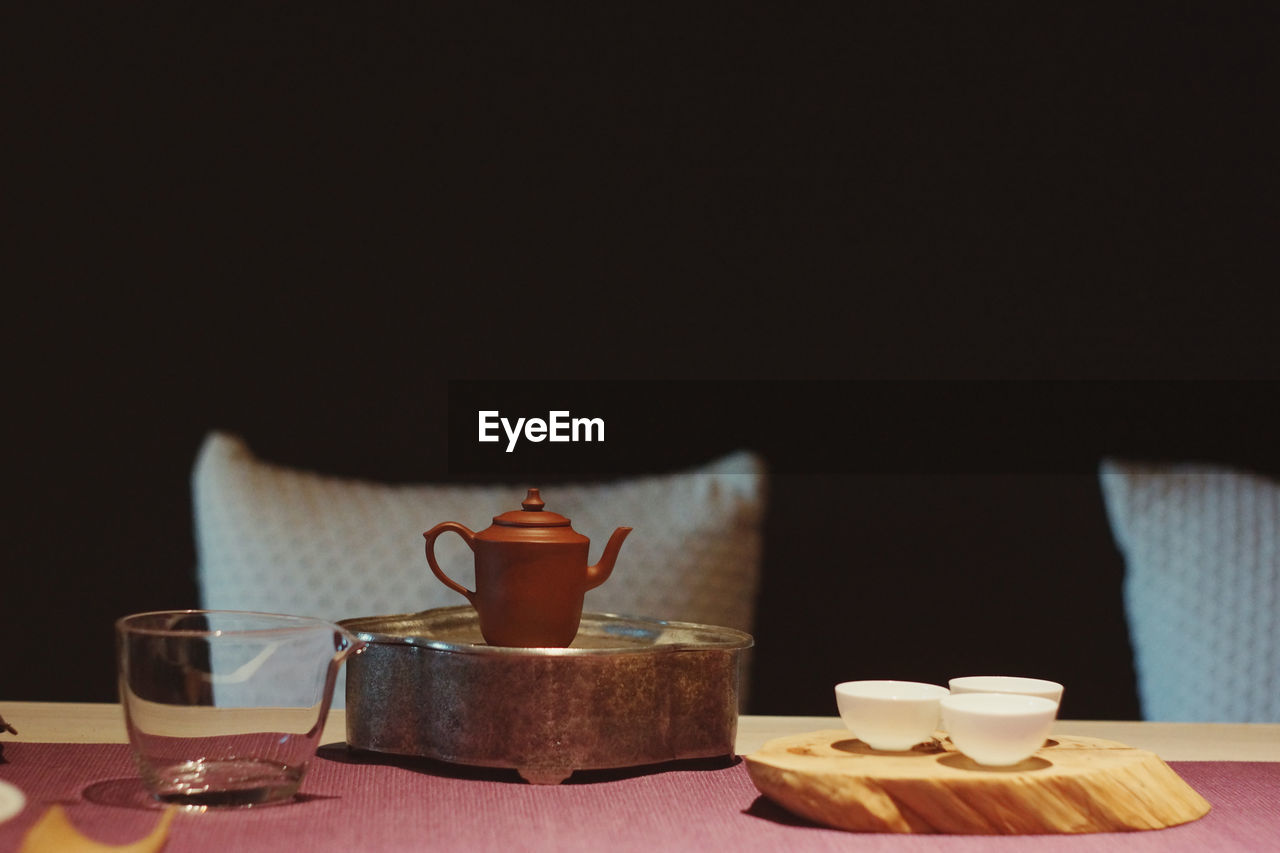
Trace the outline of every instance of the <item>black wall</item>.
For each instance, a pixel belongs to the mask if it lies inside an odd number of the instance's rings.
[[[443,476],[447,379],[1257,379],[1277,376],[1272,313],[1262,301],[1274,287],[1274,63],[1260,12],[1219,4],[1087,13],[998,6],[841,11],[541,10],[514,3],[335,14],[279,3],[238,11],[168,4],[157,10],[33,10],[15,26],[20,38],[7,228],[15,251],[4,315],[7,445],[1,609],[11,641],[0,671],[0,698],[111,700],[110,620],[130,610],[195,605],[188,474],[202,435],[212,427],[240,430],[266,458],[341,473],[404,481]],[[903,568],[917,624],[945,628],[883,658],[885,674],[935,679],[989,665],[1055,673],[1074,687],[1068,716],[1134,716],[1136,708],[1118,597],[1120,572],[1092,477],[941,471],[831,476],[781,473],[773,490],[757,651],[759,712],[830,712],[829,684],[879,659]],[[1053,634],[1044,660],[1012,648],[957,590],[957,579],[1001,592],[1001,601],[1041,598]],[[653,448],[634,468],[653,471],[728,447]],[[814,527],[837,507],[850,520],[839,542]],[[776,450],[805,436],[772,430]],[[961,628],[972,651],[945,649]]]

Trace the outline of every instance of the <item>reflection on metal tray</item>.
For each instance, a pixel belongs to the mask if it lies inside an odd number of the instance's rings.
[[[369,644],[363,653],[347,660],[347,743],[354,748],[488,767],[514,768],[530,783],[559,783],[577,769],[624,768],[682,759],[733,755],[735,741],[742,653],[752,645],[751,635],[728,628],[584,612],[578,634],[569,648],[532,649],[484,645],[474,609],[462,606],[402,615],[347,619],[340,623]]]

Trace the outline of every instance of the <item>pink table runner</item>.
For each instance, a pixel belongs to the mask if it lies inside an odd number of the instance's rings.
[[[315,761],[296,802],[254,809],[179,814],[172,826],[166,853],[302,849],[305,853],[403,851],[531,850],[599,852],[708,850],[755,851],[977,851],[1025,849],[1040,851],[1280,851],[1280,762],[1177,762],[1171,766],[1215,806],[1208,816],[1189,824],[1159,831],[1069,836],[916,836],[847,833],[815,826],[782,810],[755,790],[742,762],[683,765],[651,772],[579,774],[560,786],[532,786],[501,772],[455,769],[428,762],[363,762],[340,746],[331,746]],[[14,851],[25,831],[51,803],[62,803],[79,830],[102,842],[122,844],[148,832],[159,814],[141,790],[126,745],[32,744],[8,741],[0,778],[17,785],[29,797],[25,811],[0,826],[0,851]]]

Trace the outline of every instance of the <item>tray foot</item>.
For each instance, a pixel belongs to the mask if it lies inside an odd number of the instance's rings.
[[[568,778],[573,772],[573,768],[553,767],[538,767],[517,767],[517,772],[523,779],[531,784],[540,785],[554,785],[559,784]]]

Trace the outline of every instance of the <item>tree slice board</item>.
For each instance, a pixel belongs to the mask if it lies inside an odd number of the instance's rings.
[[[752,781],[761,793],[793,813],[824,825],[850,831],[907,833],[1002,834],[1084,833],[1160,829],[1201,818],[1211,806],[1154,753],[1095,738],[1055,736],[1031,758],[1009,768],[986,768],[960,753],[943,734],[904,753],[874,751],[846,730],[829,730],[775,739],[744,759]]]

